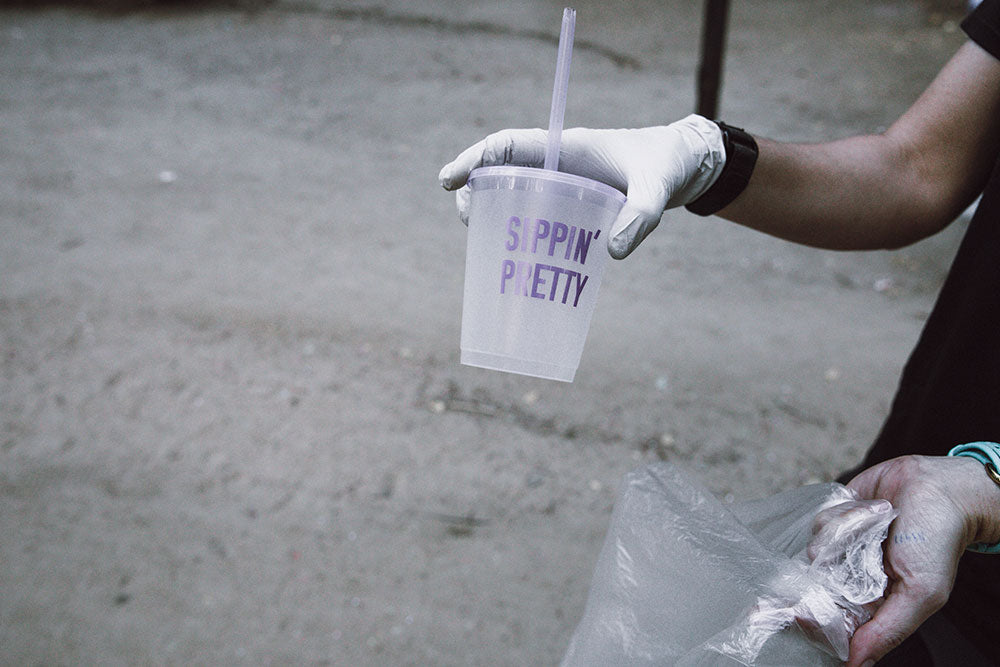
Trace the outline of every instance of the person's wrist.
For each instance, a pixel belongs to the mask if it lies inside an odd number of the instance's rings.
[[[664,180],[671,183],[678,175],[676,161],[684,162],[682,181],[667,187],[669,197],[664,210],[687,205],[700,198],[713,187],[725,169],[726,153],[723,132],[717,123],[697,114],[691,114],[669,125],[656,128],[663,131],[662,140],[659,144],[659,164],[672,165]],[[664,160],[664,156],[670,156],[670,160]]]
[[[754,137],[742,129],[731,126],[719,121],[713,121],[719,130],[725,158],[724,166],[712,183],[702,194],[685,205],[690,212],[703,216],[711,215],[723,209],[740,195],[748,184],[758,156],[758,147]]]
[[[1000,542],[1000,527],[994,526],[995,521],[991,515],[990,495],[995,494],[1000,497],[1000,491],[985,473],[983,464],[971,458],[958,456],[955,465],[963,466],[962,502],[967,516],[966,547],[977,552]]]
[[[970,443],[954,447],[948,455],[962,461],[967,471],[965,477],[968,482],[965,493],[969,520],[969,549],[983,553],[1000,554],[1000,477],[1000,446],[995,443]]]

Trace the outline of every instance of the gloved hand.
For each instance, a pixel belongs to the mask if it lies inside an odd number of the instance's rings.
[[[669,125],[637,129],[598,130],[579,128],[565,130],[561,137],[559,170],[605,183],[625,193],[628,199],[612,226],[608,239],[608,250],[615,259],[625,258],[656,227],[664,210],[693,202],[713,184],[723,169],[726,157],[721,130],[714,122],[693,114]],[[466,184],[471,170],[484,166],[509,165],[542,167],[546,150],[547,131],[539,129],[504,130],[491,135],[467,149],[440,171],[439,179],[446,190],[458,189],[456,199],[461,219],[468,225],[469,190]]]

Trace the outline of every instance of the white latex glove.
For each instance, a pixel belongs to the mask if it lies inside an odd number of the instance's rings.
[[[599,130],[576,128],[563,131],[560,148],[559,170],[605,183],[625,193],[627,201],[613,224],[608,240],[608,250],[615,259],[625,258],[657,226],[664,210],[690,203],[703,194],[717,179],[725,163],[725,152],[721,131],[715,123],[703,117],[693,114],[669,125],[636,129]],[[484,166],[508,165],[543,167],[546,149],[547,131],[540,129],[509,129],[492,134],[464,151],[440,171],[439,180],[446,190],[457,190],[456,199],[461,219],[468,225],[469,190],[466,182],[472,169]]]

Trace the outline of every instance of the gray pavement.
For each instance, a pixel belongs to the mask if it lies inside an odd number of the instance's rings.
[[[237,6],[180,4],[140,11],[0,10],[0,662],[7,664],[555,664],[577,622],[622,473],[649,460],[681,462],[726,500],[754,497],[834,475],[857,461],[884,418],[898,374],[954,253],[962,222],[922,244],[895,252],[833,253],[798,247],[719,221],[673,212],[632,258],[610,266],[577,380],[562,384],[462,367],[457,363],[465,234],[435,174],[454,154],[490,130],[547,123],[561,3],[437,2],[276,2]],[[734,0],[721,117],[778,139],[813,141],[882,129],[903,111],[963,40],[954,14],[913,2]],[[608,127],[666,123],[692,110],[701,3],[641,1],[624,4],[580,1],[566,124]]]

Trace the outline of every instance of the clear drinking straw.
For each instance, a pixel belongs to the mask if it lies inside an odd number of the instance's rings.
[[[568,7],[564,9],[558,51],[556,71],[550,114],[547,145],[544,163],[545,170],[558,171],[559,156],[566,101],[575,26],[576,11]]]

